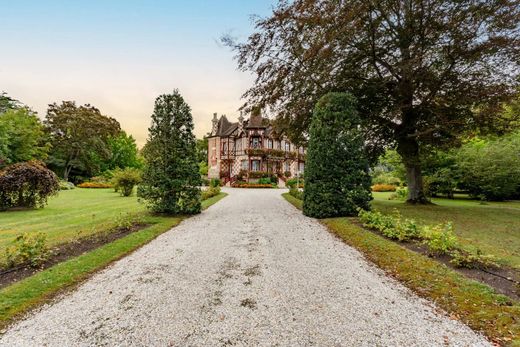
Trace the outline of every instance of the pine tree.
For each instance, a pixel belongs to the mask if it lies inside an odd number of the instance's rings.
[[[355,99],[352,95],[344,93],[328,93],[319,100],[315,107],[310,129],[310,135],[305,172],[304,176],[305,184],[303,211],[305,215],[318,218],[355,215],[358,208],[368,209],[371,198],[370,185],[371,181],[368,172],[368,161],[364,152],[364,140],[360,130],[360,121],[355,106]]]
[[[154,111],[152,115],[152,124],[149,130],[149,139],[143,151],[146,163],[143,174],[143,181],[138,188],[138,195],[146,201],[152,211],[171,214],[195,214],[201,212],[200,191],[201,178],[200,179],[195,136],[193,134],[193,120],[190,107],[183,99],[178,90],[174,90],[172,94],[165,94],[158,97],[155,102]]]

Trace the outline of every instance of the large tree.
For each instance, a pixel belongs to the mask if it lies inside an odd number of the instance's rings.
[[[100,161],[109,159],[111,154],[109,143],[109,139],[119,135],[121,130],[118,122],[113,118],[102,115],[98,109],[90,105],[76,106],[74,101],[64,101],[59,105],[55,103],[49,106],[44,123],[51,137],[52,149],[49,159],[50,164],[63,170],[63,179],[67,181],[72,168],[91,174],[99,170]]]
[[[49,145],[44,130],[43,126],[36,114],[26,107],[20,108],[12,108],[8,110],[0,115],[0,167],[14,163],[36,159],[42,160],[46,158],[49,149]]]
[[[195,214],[201,212],[201,193],[199,187],[201,183],[199,172],[196,140],[193,131],[194,126],[190,108],[178,91],[174,90],[172,94],[163,94],[156,99],[148,141],[143,150],[146,164],[142,176],[143,181],[138,188],[138,195],[147,201],[150,208],[155,212],[174,214]]]
[[[501,104],[513,96],[519,80],[520,8],[518,1],[496,0],[472,0],[458,1],[436,0],[297,0],[281,1],[270,17],[256,21],[256,30],[245,43],[236,43],[227,37],[223,40],[236,49],[239,68],[256,72],[256,82],[244,95],[247,101],[243,108],[268,105],[277,116],[277,123],[284,125],[289,136],[295,141],[306,138],[313,108],[318,98],[330,91],[349,91],[356,96],[369,148],[379,148],[390,145],[395,145],[406,167],[410,202],[424,202],[420,155],[421,148],[425,145],[440,146],[452,143],[460,133],[476,128],[491,130],[501,121]]]

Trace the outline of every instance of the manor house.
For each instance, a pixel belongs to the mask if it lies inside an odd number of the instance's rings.
[[[259,110],[251,112],[249,119],[245,119],[241,114],[237,122],[230,122],[224,114],[218,118],[216,112],[213,116],[211,133],[208,138],[208,178],[220,178],[224,184],[238,180],[253,180],[268,175],[275,175],[284,181],[288,178],[303,174],[305,166],[305,148],[294,146],[285,136],[277,134],[269,119],[262,116]]]

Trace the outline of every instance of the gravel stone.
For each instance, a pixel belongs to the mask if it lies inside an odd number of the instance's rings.
[[[417,296],[365,260],[360,253],[334,237],[318,222],[304,216],[280,196],[281,190],[257,189],[224,189],[230,195],[199,215],[186,220],[178,226],[97,274],[73,291],[55,299],[10,327],[0,339],[0,346],[410,346],[492,346],[487,340],[458,321],[449,318],[431,303]]]

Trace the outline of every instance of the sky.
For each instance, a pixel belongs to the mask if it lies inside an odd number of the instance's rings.
[[[238,71],[233,52],[218,41],[222,35],[229,34],[243,42],[254,29],[251,15],[268,16],[277,0],[44,0],[0,0],[2,48],[0,52],[0,90],[29,106],[43,118],[50,103],[73,99],[78,104],[91,104],[100,109],[103,114],[116,118],[126,132],[133,135],[141,147],[145,143],[154,101],[157,96],[177,88],[191,107],[195,125],[195,135],[200,138],[210,130],[212,113],[226,114],[231,119],[237,118],[242,93],[254,82],[251,73]]]

